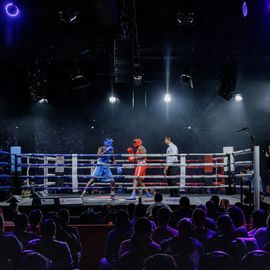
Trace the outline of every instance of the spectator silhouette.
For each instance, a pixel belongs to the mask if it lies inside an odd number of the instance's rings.
[[[52,260],[52,269],[55,270],[63,269],[67,270],[72,269],[72,263],[73,265],[72,256],[70,250],[67,243],[55,240],[56,230],[56,226],[52,218],[44,220],[41,224],[40,227],[41,238],[30,241],[28,245],[28,249],[38,252]]]

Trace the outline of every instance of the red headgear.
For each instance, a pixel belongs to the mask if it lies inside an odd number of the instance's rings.
[[[142,145],[142,140],[138,138],[137,138],[133,140],[133,147],[136,148]]]

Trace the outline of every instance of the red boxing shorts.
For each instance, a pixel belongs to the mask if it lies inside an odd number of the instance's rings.
[[[135,166],[135,172],[134,176],[145,176],[146,174],[147,166],[139,166]],[[137,164],[144,164],[146,165],[146,161],[144,160],[140,161],[137,161]],[[139,178],[139,180],[144,180],[144,178]]]

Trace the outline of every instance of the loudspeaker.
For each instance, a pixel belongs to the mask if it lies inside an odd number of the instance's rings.
[[[114,40],[114,83],[118,84],[119,83],[128,83],[131,81],[133,73],[133,46],[131,42],[126,40]]]

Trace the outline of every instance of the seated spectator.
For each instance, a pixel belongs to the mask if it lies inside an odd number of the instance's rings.
[[[69,233],[62,227],[60,219],[57,213],[55,212],[50,212],[49,214],[48,212],[48,217],[52,218],[55,223],[56,227],[56,240],[63,241],[61,242],[66,242],[68,245],[72,256],[74,265],[77,266],[78,264],[78,259],[79,259],[77,255],[77,238],[71,233]]]
[[[10,260],[13,265],[16,265],[18,262],[21,250],[22,250],[22,245],[16,236],[8,234],[4,232],[4,219],[2,215],[0,215],[0,252],[1,256]]]
[[[143,270],[166,270],[177,270],[177,266],[175,261],[173,257],[169,255],[165,254],[156,254],[147,258],[144,262],[143,266]]]
[[[158,227],[153,231],[152,237],[153,241],[159,244],[164,240],[170,237],[177,237],[178,233],[179,232],[168,225],[170,218],[171,211],[166,208],[160,208],[158,211],[157,219],[158,223]]]
[[[175,228],[177,228],[177,225],[180,219],[181,220],[183,218],[190,218],[192,217],[192,213],[193,211],[191,207],[190,206],[190,201],[188,197],[181,197],[179,201],[179,208],[172,213],[171,218],[170,225]]]
[[[134,217],[135,211],[135,207],[136,207],[135,203],[129,203],[127,207],[128,215],[129,215],[129,219],[132,220]]]
[[[77,257],[78,262],[80,261],[81,253],[81,248],[82,250],[80,236],[77,228],[69,225],[70,221],[70,213],[68,209],[60,209],[59,212],[58,212],[62,228],[67,232],[72,235],[75,236],[76,240],[76,247]]]
[[[134,217],[131,221],[132,226],[134,226],[137,220],[142,217],[146,217],[146,206],[143,204],[139,204],[137,205],[136,205],[135,209],[135,213]],[[152,230],[155,230],[156,229],[156,225],[154,221],[150,220],[152,226]]]
[[[37,235],[26,231],[28,224],[28,218],[26,214],[18,214],[15,218],[14,224],[15,222],[15,227],[14,232],[10,233],[16,236],[22,244],[23,248],[25,249],[27,246],[29,241],[35,239],[39,238],[39,236]]]
[[[205,227],[213,231],[217,232],[217,228],[215,220],[207,216],[207,207],[205,205],[201,204],[202,205],[199,205],[195,208],[200,209],[202,209],[206,214],[206,216]]]
[[[220,203],[220,207],[225,211],[223,212],[227,212],[227,211],[229,207],[229,200],[227,199],[221,199]]]
[[[11,201],[8,207],[7,206],[5,213],[4,211],[4,216],[6,221],[10,221],[14,222],[15,220],[16,215],[19,213],[18,205],[17,201],[13,200],[15,201]]]
[[[230,217],[226,215],[223,215],[217,218],[217,225],[219,234],[217,237],[213,238],[211,242],[209,243],[209,247],[210,251],[222,251],[227,253],[230,254],[232,253],[231,246],[232,241],[235,239],[233,235],[234,229],[234,227],[232,221]]]
[[[155,206],[165,207],[166,208],[171,212],[172,212],[171,208],[166,204],[163,203],[162,200],[163,202],[163,197],[161,193],[157,192],[154,197],[154,203],[150,205],[147,209],[147,216],[151,217],[152,215],[152,211]]]
[[[146,258],[150,256],[160,252],[160,247],[157,243],[153,242],[151,238],[152,228],[150,221],[145,217],[143,218],[139,218],[136,223],[134,227],[134,233],[131,239],[123,241],[121,244],[119,252],[119,259],[117,265],[117,270],[125,270],[127,269],[132,270],[136,270],[141,269],[143,263]]]
[[[118,211],[116,221],[115,228],[109,232],[106,238],[105,247],[105,258],[109,261],[114,261],[118,259],[119,248],[121,243],[125,240],[130,239],[134,231],[129,219],[127,211],[123,210],[119,210],[121,211]]]
[[[41,254],[36,252],[30,252],[24,256],[19,266],[19,270],[33,270],[31,269],[40,270],[48,270],[51,268],[52,264],[51,260],[45,257]]]
[[[260,249],[264,249],[263,248],[266,244],[270,242],[270,215],[269,215],[266,222],[267,227],[262,227],[257,230],[254,236],[254,237],[257,241],[257,243]]]
[[[103,220],[102,219],[99,214],[95,212],[93,208],[88,207],[86,211],[82,212],[80,216],[80,219],[83,224],[98,224],[102,223]]]
[[[252,213],[251,224],[251,229],[248,233],[248,234],[250,237],[254,237],[255,234],[258,229],[262,227],[265,227],[266,223],[267,217],[266,211],[265,211],[261,209],[259,210],[257,210]]]
[[[194,228],[192,235],[193,237],[197,239],[203,244],[206,249],[207,250],[208,250],[208,246],[211,240],[218,235],[217,233],[205,227],[206,217],[206,213],[201,209],[198,208],[193,211],[193,215],[192,219]]]
[[[210,200],[206,202],[207,214],[208,217],[214,220],[216,220],[219,216],[223,214],[224,213],[222,213],[218,211],[217,210],[216,204],[211,200]]]
[[[38,252],[52,260],[52,270],[67,269],[72,269],[72,262],[73,264],[71,253],[67,243],[55,240],[56,230],[56,225],[52,219],[47,219],[42,222],[40,226],[40,230],[41,238],[30,241],[28,245],[28,249]]]
[[[224,214],[225,210],[225,209],[220,206],[220,197],[216,195],[215,195],[213,196],[212,196],[210,200],[214,202],[215,206],[215,211],[221,215]]]
[[[161,242],[161,248],[163,252],[173,255],[178,257],[177,262],[179,269],[198,269],[199,265],[201,259],[204,254],[204,250],[203,246],[200,241],[192,237],[192,221],[188,218],[184,218],[179,221],[178,226],[178,237],[168,239]]]
[[[248,237],[248,232],[246,227],[246,223],[245,216],[243,212],[240,208],[236,206],[233,206],[228,209],[228,213],[232,221],[235,228],[233,234],[234,238],[241,237]]]
[[[123,255],[126,252],[134,250],[139,250],[137,251],[143,252],[149,256],[159,252],[160,250],[160,246],[152,240],[152,227],[151,223],[147,218],[143,217],[139,218],[138,218],[134,226],[134,233],[131,238],[131,239],[123,241],[120,246],[119,252],[119,256]]]
[[[43,216],[41,210],[37,209],[35,209],[31,211],[29,215],[29,224],[27,230],[29,232],[39,235],[40,233],[40,227],[39,227]]]
[[[153,220],[156,226],[158,226],[158,211],[163,207],[159,206],[155,206],[152,211],[152,216],[150,220]]]

